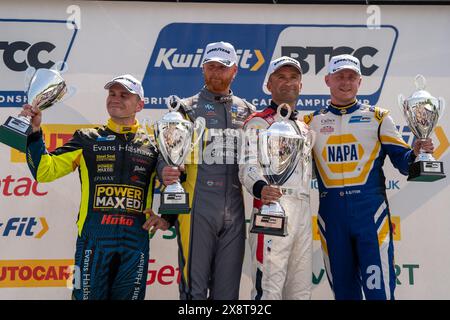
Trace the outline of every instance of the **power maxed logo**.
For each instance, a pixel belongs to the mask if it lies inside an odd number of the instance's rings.
[[[161,30],[149,62],[143,81],[146,94],[146,107],[155,108],[165,108],[165,98],[172,94],[176,94],[181,97],[187,97],[195,94],[203,82],[203,76],[200,68],[206,44],[220,40],[232,43],[237,51],[239,71],[233,85],[234,93],[252,103],[260,110],[270,103],[269,93],[263,84],[267,81],[268,66],[271,60],[284,55],[289,56],[299,61],[302,67],[305,86],[296,106],[304,110],[316,110],[328,104],[329,93],[323,78],[327,71],[326,67],[331,56],[341,54],[352,54],[360,59],[364,83],[360,90],[358,98],[366,103],[375,104],[379,98],[398,36],[398,30],[392,26],[383,26],[376,30],[369,29],[364,25],[277,25],[255,24],[172,23],[166,26]],[[166,85],[168,78],[171,82],[171,86]],[[196,34],[197,38],[192,38],[191,34]]]
[[[24,77],[24,72],[28,67],[41,68],[50,68],[60,61],[67,62],[68,56],[78,30],[74,22],[64,20],[0,19],[0,68],[2,75],[0,82],[0,107],[17,107],[26,102]],[[72,23],[73,28],[67,28],[67,23]],[[38,41],[35,35],[40,35]]]
[[[143,211],[144,197],[144,189],[138,187],[125,185],[113,185],[103,184],[101,185],[96,185],[95,195],[94,200],[94,209],[118,209],[130,211],[134,211],[139,213]]]

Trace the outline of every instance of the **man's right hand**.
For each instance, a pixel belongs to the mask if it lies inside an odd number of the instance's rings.
[[[33,132],[38,132],[40,129],[40,127],[42,119],[42,115],[41,110],[37,108],[33,108],[30,104],[25,104],[21,107],[23,108],[19,115],[22,116],[27,117],[31,117],[31,123]]]
[[[185,171],[183,167],[179,168],[177,167],[165,166],[162,171],[162,175],[163,183],[166,187],[167,186],[174,183],[178,181],[181,173],[181,171]]]
[[[261,191],[261,200],[264,205],[277,201],[282,195],[281,190],[277,187],[267,185],[263,187]]]

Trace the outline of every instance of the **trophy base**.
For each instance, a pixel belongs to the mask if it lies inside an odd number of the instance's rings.
[[[408,181],[430,182],[442,179],[446,177],[443,170],[443,162],[437,161],[419,161],[413,163],[410,167],[409,172]]]
[[[252,227],[250,231],[252,233],[259,233],[271,235],[276,236],[280,236],[284,237],[288,235],[287,228],[287,217],[285,216],[272,215],[262,214],[256,213],[253,220]]]
[[[10,116],[4,124],[0,126],[0,142],[5,144],[24,153],[26,153],[27,142],[28,136],[32,132],[32,128],[29,122],[22,120],[22,119]]]
[[[162,214],[189,214],[191,209],[189,206],[189,194],[182,192],[178,193],[170,192],[161,192],[161,203],[157,213]]]

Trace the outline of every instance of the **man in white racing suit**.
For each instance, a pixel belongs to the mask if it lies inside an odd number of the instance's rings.
[[[301,67],[297,60],[287,57],[282,57],[271,61],[266,85],[272,96],[271,105],[262,111],[251,115],[246,121],[244,127],[246,131],[248,144],[244,163],[240,165],[240,181],[254,198],[252,220],[263,204],[279,200],[286,213],[288,235],[284,237],[258,233],[250,233],[249,238],[252,261],[252,278],[253,282],[251,298],[256,300],[265,299],[310,299],[312,283],[312,237],[309,195],[311,176],[311,150],[313,142],[313,133],[304,122],[297,119],[296,103],[302,86],[302,74]],[[279,118],[277,112],[278,104],[287,103],[290,107],[292,112],[288,121],[292,124],[296,131],[307,137],[303,154],[296,166],[295,170],[281,188],[268,185],[257,162],[256,147],[258,131],[266,129]]]

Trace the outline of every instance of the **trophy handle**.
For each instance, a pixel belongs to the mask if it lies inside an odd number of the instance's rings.
[[[403,95],[401,94],[399,94],[398,97],[398,105],[401,109],[403,113],[404,111],[404,105],[405,99]]]
[[[444,112],[445,108],[445,102],[444,98],[440,97],[438,98],[439,102],[439,120],[440,120]]]
[[[277,114],[281,119],[285,120],[289,119],[292,113],[292,111],[288,103],[283,103],[279,105],[277,109]],[[281,110],[283,109],[287,109],[287,114],[284,116],[281,115]]]
[[[192,151],[199,142],[202,137],[206,126],[206,122],[204,118],[202,117],[197,117],[194,123],[194,132],[196,136],[195,141],[191,143],[191,149]]]
[[[182,103],[181,104],[181,99],[176,95],[170,95],[167,99],[166,105],[170,112],[177,111],[180,107]],[[175,107],[173,107],[171,106],[175,103],[176,103]]]
[[[25,92],[28,92],[31,82],[32,79],[37,70],[36,68],[32,67],[28,67],[25,72],[24,84]]]
[[[68,71],[68,63],[64,61],[58,61],[52,66],[51,70],[53,70],[61,74],[62,74]]]
[[[75,86],[66,86],[66,90],[65,94],[57,101],[61,103],[66,101],[72,97],[76,95],[77,90]]]

